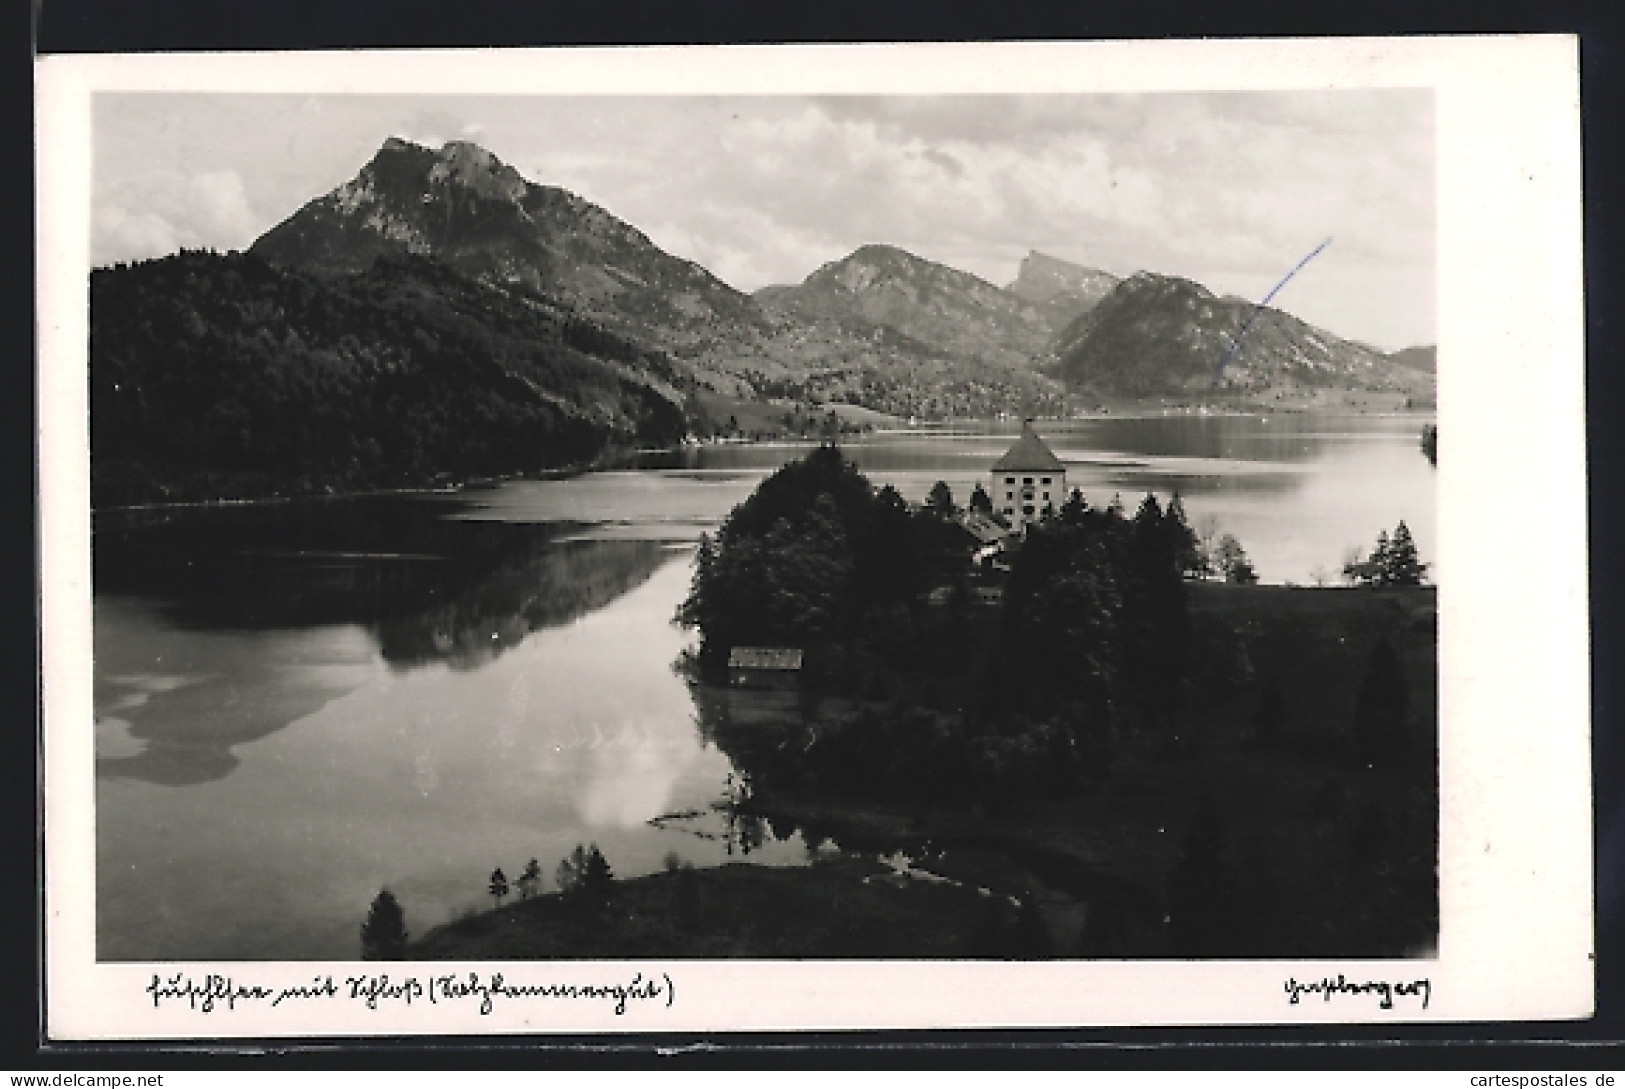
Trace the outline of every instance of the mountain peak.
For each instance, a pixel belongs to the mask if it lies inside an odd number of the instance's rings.
[[[924,258],[892,245],[872,242],[818,268],[799,285],[766,289],[757,296],[779,311],[813,322],[832,321],[866,338],[897,334],[941,354],[958,353],[1003,366],[1028,366],[1031,358],[1047,342],[1051,330],[1035,309],[1021,299],[971,273]]]
[[[1137,272],[1122,282],[1122,287],[1131,292],[1146,293],[1153,292],[1175,295],[1193,295],[1200,299],[1214,299],[1214,293],[1202,284],[1184,277],[1141,270]],[[1231,296],[1230,300],[1241,303],[1247,301]]]
[[[927,291],[932,283],[955,290],[1005,295],[1003,290],[973,274],[920,256],[892,244],[868,242],[842,258],[826,263],[807,277],[803,285],[860,294],[887,283],[907,284],[911,292]]]
[[[890,261],[923,262],[922,258],[895,245],[884,243],[868,243],[861,246],[843,260],[848,261]]]
[[[487,148],[466,140],[451,140],[435,150],[392,136],[353,179],[309,203],[255,241],[250,251],[270,263],[328,275],[352,274],[370,267],[377,258],[407,254],[433,258],[463,277],[540,293],[611,331],[666,350],[702,355],[720,343],[752,345],[772,327],[759,306],[695,265],[658,249],[645,235],[598,206],[564,190],[533,183]],[[750,350],[728,348],[743,357]]]
[[[430,184],[449,182],[471,190],[487,199],[516,201],[525,195],[530,185],[518,172],[487,149],[468,141],[451,141],[444,144],[436,156],[437,161],[427,174]]]
[[[1019,266],[1017,278],[1007,289],[1042,310],[1053,327],[1059,330],[1100,302],[1118,284],[1118,278],[1107,272],[1083,266],[1031,249]]]

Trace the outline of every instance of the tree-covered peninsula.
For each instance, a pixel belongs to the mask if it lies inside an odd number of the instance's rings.
[[[775,472],[700,547],[691,592],[678,617],[701,635],[695,663],[701,677],[719,681],[730,649],[744,645],[790,646],[804,651],[803,683],[810,699],[827,701],[799,738],[759,758],[752,768],[758,789],[779,783],[861,796],[1013,806],[1070,791],[1086,778],[1105,774],[1122,739],[1167,731],[1201,667],[1187,603],[1187,577],[1201,567],[1200,551],[1177,498],[1165,507],[1149,494],[1131,517],[1116,503],[1096,510],[1075,491],[1056,515],[977,564],[978,541],[942,501],[914,509],[890,486],[876,488],[832,445]]]

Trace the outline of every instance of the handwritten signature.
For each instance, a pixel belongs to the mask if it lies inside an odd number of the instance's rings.
[[[1393,1009],[1395,997],[1420,997],[1422,1009],[1427,1010],[1431,995],[1431,981],[1426,978],[1410,981],[1371,980],[1360,982],[1351,982],[1341,973],[1334,979],[1330,977],[1302,982],[1290,977],[1283,985],[1290,1004],[1298,1005],[1302,996],[1318,993],[1328,1004],[1334,995],[1355,995],[1376,994],[1380,996],[1379,1007],[1384,1010]]]

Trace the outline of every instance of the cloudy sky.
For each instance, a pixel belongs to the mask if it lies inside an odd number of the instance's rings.
[[[478,141],[535,182],[568,188],[637,226],[664,249],[700,263],[742,291],[797,280],[865,243],[886,242],[1006,285],[1032,249],[1125,276],[1142,269],[1191,277],[1217,291],[1259,300],[1316,245],[1333,241],[1278,294],[1274,303],[1334,332],[1388,349],[1434,342],[1434,124],[1431,91],[1355,90],[1308,92],[875,97],[435,96],[99,93],[94,106],[92,261],[98,265],[162,255],[183,247],[241,249],[304,203],[351,178],[391,134],[436,147],[450,138]]]

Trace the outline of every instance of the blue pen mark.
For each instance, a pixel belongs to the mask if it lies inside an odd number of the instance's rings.
[[[1271,290],[1255,307],[1239,331],[1232,337],[1226,337],[1228,342],[1220,357],[1212,378],[1210,388],[1217,388],[1230,361],[1240,349],[1242,339],[1261,312],[1292,278],[1316,256],[1331,244],[1333,240],[1329,237],[1295,265]]]

